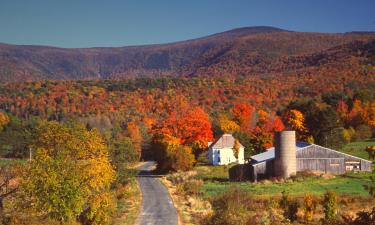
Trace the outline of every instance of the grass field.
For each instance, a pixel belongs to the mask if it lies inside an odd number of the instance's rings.
[[[351,173],[334,177],[335,178],[328,179],[320,177],[306,177],[297,181],[291,181],[283,183],[263,183],[241,182],[237,183],[229,182],[228,177],[228,171],[229,167],[219,166],[211,167],[213,166],[201,166],[195,168],[198,173],[197,177],[204,180],[203,192],[205,197],[209,197],[222,194],[234,187],[239,187],[254,194],[254,195],[267,197],[271,196],[280,195],[284,190],[295,196],[302,196],[307,192],[318,195],[322,194],[327,190],[332,190],[339,194],[358,195],[365,197],[369,196],[368,192],[364,189],[363,185],[367,184],[370,180],[371,173],[367,172],[363,173]]]
[[[306,193],[311,193],[317,195],[322,195],[327,190],[332,190],[339,194],[358,195],[365,197],[369,196],[368,192],[364,189],[363,185],[370,182],[370,173],[365,173],[361,174],[349,174],[335,177],[331,179],[327,179],[319,177],[307,177],[300,181],[293,181],[282,183],[259,183],[257,184],[249,182],[232,183],[228,182],[216,182],[206,181],[203,188],[204,197],[209,197],[222,194],[235,186],[250,192],[259,197],[281,196],[281,191],[287,191],[291,195],[298,196],[302,196]]]
[[[362,141],[354,142],[350,143],[344,146],[339,150],[341,151],[348,154],[362,158],[367,159],[368,159],[368,155],[365,149],[368,146],[374,146],[375,144],[375,139],[373,139],[371,140]]]

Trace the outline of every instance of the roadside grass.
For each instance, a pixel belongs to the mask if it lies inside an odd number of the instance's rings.
[[[134,225],[138,217],[141,207],[142,197],[140,188],[135,176],[138,173],[134,172],[130,172],[128,176],[131,176],[128,181],[125,185],[120,185],[116,190],[116,196],[118,201],[117,204],[117,210],[116,215],[114,215],[111,225]],[[136,163],[128,166],[128,169],[132,170],[132,171],[137,169],[135,168],[139,166],[143,163],[142,162]]]
[[[368,146],[374,146],[375,144],[375,139],[369,139],[371,140],[359,141],[349,143],[342,147],[339,151],[355,156],[368,160],[368,155],[365,149]]]
[[[135,224],[136,220],[137,220],[141,205],[141,194],[140,189],[138,183],[135,178],[132,178],[127,185],[123,188],[118,190],[118,196],[117,213],[112,223],[114,225],[131,225]]]
[[[266,182],[262,183],[242,182],[229,182],[228,173],[228,169],[231,167],[217,166],[200,166],[194,169],[198,172],[197,177],[203,180],[204,184],[202,190],[204,198],[209,198],[223,194],[232,188],[237,187],[252,193],[254,196],[263,197],[281,196],[281,191],[287,191],[290,195],[298,197],[303,195],[308,192],[317,195],[322,195],[327,190],[332,190],[339,194],[343,194],[353,196],[357,196],[368,197],[369,195],[363,186],[364,185],[370,182],[371,172],[355,173],[350,173],[332,178],[328,179],[321,177],[306,177],[294,181],[290,180],[283,182]]]
[[[24,164],[28,162],[28,160],[24,159],[6,159],[0,158],[0,166],[12,165],[17,164]]]

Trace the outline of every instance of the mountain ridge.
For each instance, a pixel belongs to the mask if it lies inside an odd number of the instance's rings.
[[[292,61],[286,59],[295,57],[305,58],[310,55],[326,51],[334,47],[340,47],[352,42],[371,43],[375,38],[375,33],[322,33],[289,31],[278,28],[265,26],[243,27],[195,39],[163,44],[116,47],[70,48],[62,48],[50,46],[18,45],[0,44],[0,82],[9,82],[32,81],[48,79],[62,80],[93,79],[119,79],[132,77],[153,76],[227,76],[263,74],[270,72],[288,73],[294,67]],[[291,64],[283,67],[288,69],[279,69],[281,62]],[[304,65],[300,61],[298,65]]]

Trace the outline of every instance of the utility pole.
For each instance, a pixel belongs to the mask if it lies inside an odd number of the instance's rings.
[[[32,157],[32,148],[30,146],[29,151],[29,160],[31,163]]]

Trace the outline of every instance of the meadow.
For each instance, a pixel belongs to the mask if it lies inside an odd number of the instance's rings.
[[[203,196],[207,198],[223,194],[232,188],[237,187],[252,193],[256,196],[261,197],[281,196],[281,192],[286,191],[293,196],[300,197],[308,193],[316,195],[323,195],[325,191],[330,190],[335,191],[337,194],[342,195],[368,197],[370,193],[363,187],[371,181],[370,179],[373,174],[369,172],[353,173],[349,173],[342,175],[328,177],[326,176],[305,176],[301,175],[287,181],[281,182],[262,181],[258,183],[246,182],[229,182],[228,170],[232,166],[211,166],[201,165],[194,168],[197,173],[197,178],[201,179],[205,182],[202,188]],[[366,146],[375,145],[375,140],[369,140],[350,143],[344,146],[340,151],[359,157],[366,159],[368,159],[368,155],[364,150]]]

